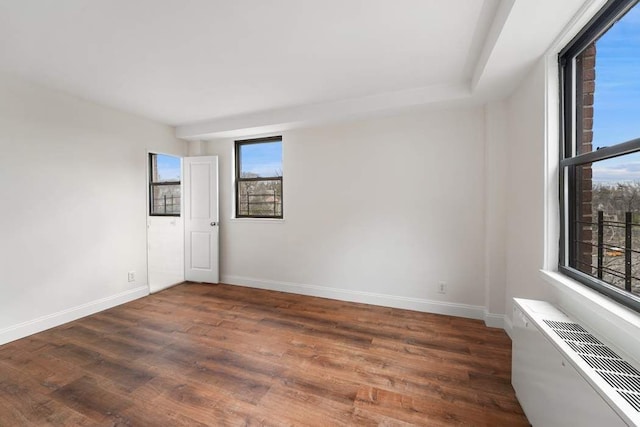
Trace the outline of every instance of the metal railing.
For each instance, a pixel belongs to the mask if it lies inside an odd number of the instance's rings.
[[[167,195],[165,194],[158,198],[153,198],[153,214],[180,214],[180,201],[181,197],[173,195]]]
[[[619,221],[604,220],[604,211],[597,211],[597,222],[583,221],[577,219],[576,223],[586,226],[597,226],[597,239],[594,244],[592,239],[588,241],[582,240],[576,240],[575,244],[589,246],[597,249],[596,261],[596,265],[579,260],[577,256],[575,262],[585,267],[588,267],[596,270],[597,278],[603,280],[604,273],[624,280],[624,289],[630,292],[632,291],[632,280],[640,281],[640,278],[633,275],[633,268],[632,257],[634,253],[640,255],[640,250],[634,249],[633,240],[633,227],[640,227],[640,223],[633,223],[633,212],[625,212],[625,222]],[[610,227],[624,229],[624,245],[617,245],[604,242],[604,233],[605,227]],[[608,250],[608,256],[613,257],[624,255],[624,272],[609,267],[604,265],[605,257],[607,254],[604,250]]]
[[[250,215],[254,214],[279,216],[280,214],[279,209],[281,202],[279,195],[276,190],[273,190],[269,193],[242,193],[238,204],[242,210],[247,210],[242,214]],[[252,206],[255,207],[252,212]],[[265,200],[266,197],[270,200]],[[263,198],[261,199],[255,200],[258,198]]]

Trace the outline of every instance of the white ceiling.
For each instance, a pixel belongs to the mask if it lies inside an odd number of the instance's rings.
[[[528,66],[540,55],[585,0],[134,0],[0,0],[0,70],[80,97],[176,126],[179,137],[200,138],[230,132],[305,122],[435,102],[472,97],[474,92],[504,92],[520,79]]]

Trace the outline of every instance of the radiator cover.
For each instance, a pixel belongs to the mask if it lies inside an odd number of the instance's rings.
[[[575,321],[547,302],[521,299],[514,299],[513,331],[512,382],[518,398],[532,426],[548,427],[573,425],[586,426],[640,426],[640,370],[625,361],[613,350]]]

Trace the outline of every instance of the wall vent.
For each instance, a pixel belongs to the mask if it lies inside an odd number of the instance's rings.
[[[638,412],[640,412],[640,372],[578,324],[574,323],[548,320],[543,321],[578,355],[627,402]]]

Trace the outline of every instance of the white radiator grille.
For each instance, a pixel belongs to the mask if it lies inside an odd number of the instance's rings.
[[[548,320],[543,321],[578,355],[626,401],[637,411],[640,412],[640,371],[621,358],[612,350],[601,342],[578,324],[574,323]]]
[[[571,341],[565,341],[577,354],[581,354],[612,358],[614,359],[617,358],[617,354],[607,347],[602,345],[593,345],[581,343],[575,343]]]
[[[629,393],[624,391],[618,391],[618,393],[638,411],[640,412],[640,395],[636,394]]]

